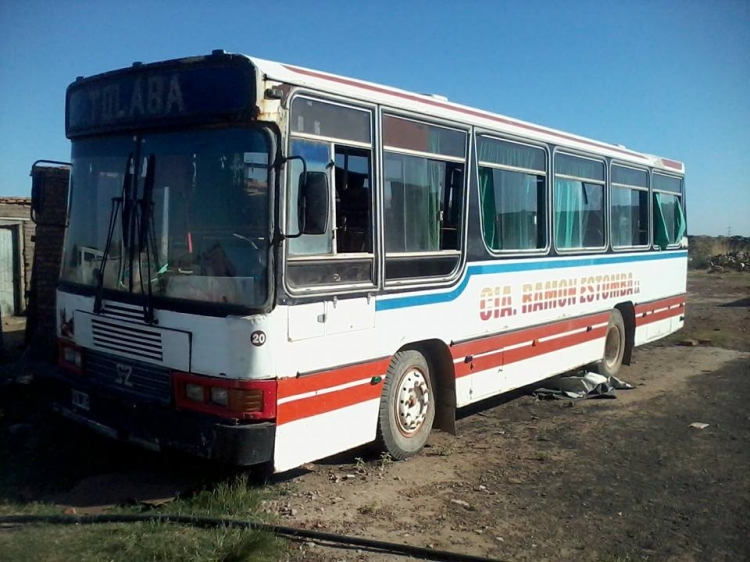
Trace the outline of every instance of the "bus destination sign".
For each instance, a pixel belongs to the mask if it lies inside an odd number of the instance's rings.
[[[70,85],[67,92],[66,115],[66,135],[71,138],[80,135],[174,124],[204,124],[239,118],[251,111],[255,101],[253,68],[247,59],[234,59],[234,64],[177,64],[136,67],[122,71],[78,81]]]

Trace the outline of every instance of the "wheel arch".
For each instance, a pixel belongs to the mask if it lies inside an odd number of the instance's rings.
[[[435,396],[436,412],[434,426],[441,430],[455,435],[456,403],[455,372],[453,360],[449,347],[444,341],[437,339],[429,339],[405,344],[398,351],[411,350],[417,351],[423,355],[427,361],[435,387],[432,392]]]

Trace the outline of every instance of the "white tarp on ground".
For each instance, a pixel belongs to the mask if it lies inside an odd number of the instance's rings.
[[[574,374],[563,374],[544,381],[543,386],[532,391],[534,395],[541,398],[577,399],[585,398],[616,398],[614,390],[629,390],[635,387],[613,376],[607,377],[590,371],[581,371]]]

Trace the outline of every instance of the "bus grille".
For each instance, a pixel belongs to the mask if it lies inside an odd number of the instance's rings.
[[[100,318],[91,318],[91,325],[93,344],[99,349],[115,351],[139,358],[152,360],[161,362],[163,360],[162,335],[159,331],[150,329],[143,325],[136,325],[114,324]]]
[[[172,395],[169,369],[137,361],[123,359],[91,350],[87,350],[85,370],[92,382],[111,391],[165,404],[170,403]]]
[[[122,319],[128,321],[134,321],[143,322],[144,318],[144,312],[143,307],[137,306],[111,301],[104,301],[101,314],[115,318]]]

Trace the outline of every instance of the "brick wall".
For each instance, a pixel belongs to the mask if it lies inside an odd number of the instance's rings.
[[[35,216],[36,225],[31,286],[26,337],[32,356],[41,359],[53,359],[55,350],[56,310],[56,288],[59,276],[66,217],[69,174],[68,168],[46,167],[36,167],[33,172],[40,186],[39,190],[41,209]]]

